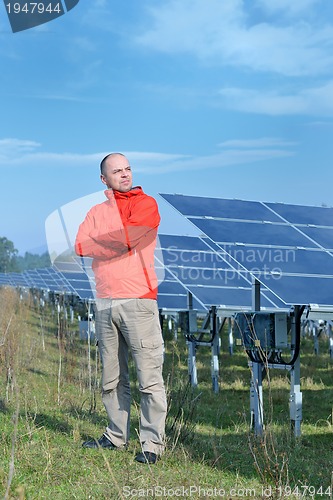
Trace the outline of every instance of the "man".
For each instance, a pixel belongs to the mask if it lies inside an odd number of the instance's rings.
[[[100,439],[83,442],[83,447],[117,449],[125,446],[129,438],[130,406],[130,388],[128,368],[128,352],[130,349],[136,368],[141,399],[140,412],[140,439],[142,451],[135,457],[136,461],[144,463],[154,463],[164,450],[164,434],[166,411],[166,398],[162,374],[163,354],[163,342],[156,299],[157,293],[157,279],[154,267],[154,251],[160,218],[156,202],[152,197],[146,195],[140,187],[132,187],[132,172],[127,158],[122,153],[111,153],[101,161],[101,180],[107,186],[105,202],[92,207],[79,228],[75,244],[75,250],[78,255],[93,257],[92,265],[96,284],[96,332],[102,363],[102,398],[108,417],[108,426]]]

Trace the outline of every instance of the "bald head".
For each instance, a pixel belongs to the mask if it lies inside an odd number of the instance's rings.
[[[109,189],[113,189],[121,192],[125,192],[129,191],[132,187],[132,174],[128,159],[121,153],[111,153],[106,156],[102,160],[100,165],[101,173],[101,180]]]
[[[117,152],[118,153],[110,153],[105,156],[102,160],[100,164],[100,170],[101,174],[104,174],[104,170],[106,166],[107,160],[116,161],[117,157],[122,157],[126,159],[125,155]]]

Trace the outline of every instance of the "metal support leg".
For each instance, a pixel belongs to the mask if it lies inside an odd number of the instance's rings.
[[[175,341],[179,340],[178,339],[178,325],[177,320],[176,322],[173,318],[173,336]]]
[[[302,394],[300,388],[300,357],[299,355],[290,371],[290,385],[291,383],[290,392],[290,415],[291,425],[294,430],[295,437],[299,437],[301,434],[302,408]]]
[[[188,346],[188,369],[190,382],[193,387],[196,387],[198,384],[197,376],[196,357],[196,346],[195,342],[189,341],[187,342]]]
[[[263,402],[262,379],[263,367],[261,363],[254,362],[250,364],[251,370],[251,378],[250,399],[251,425],[254,431],[257,436],[261,436],[263,433]]]
[[[211,345],[211,365],[212,387],[214,393],[218,393],[219,389],[219,384],[218,386],[219,378],[219,363],[218,359],[219,353],[219,319],[217,315],[216,308],[215,306],[211,306],[209,317],[210,319],[210,323]]]
[[[70,306],[70,322],[71,324],[74,323],[74,310],[72,306]]]
[[[329,321],[327,324],[327,331],[329,339],[329,349],[330,359],[333,359],[333,338],[332,323]]]
[[[319,353],[319,329],[317,325],[315,323],[312,328],[313,338],[314,336],[314,352],[317,356]]]
[[[177,322],[173,316],[169,315],[167,318],[168,332],[173,334],[173,338],[177,341],[178,337],[178,326]]]
[[[211,364],[212,384],[212,388],[215,394],[219,392],[219,336],[216,334],[213,340],[212,345],[212,350],[211,348],[212,354]]]
[[[228,318],[228,330],[229,348],[229,354],[232,355],[233,353],[234,340],[233,337],[232,318]]]

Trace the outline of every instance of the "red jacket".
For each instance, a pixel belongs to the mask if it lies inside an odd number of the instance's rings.
[[[75,243],[75,250],[78,255],[92,257],[93,259],[92,266],[95,278],[97,298],[149,298],[156,299],[157,293],[157,279],[154,266],[154,253],[158,228],[160,217],[155,199],[145,194],[140,187],[136,187],[125,193],[109,189],[105,191],[108,200],[91,208],[79,228]]]

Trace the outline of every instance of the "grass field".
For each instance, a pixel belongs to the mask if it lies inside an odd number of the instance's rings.
[[[79,339],[77,322],[67,325],[61,314],[47,307],[41,310],[29,302],[21,301],[13,290],[0,290],[0,494],[2,498],[29,499],[53,499],[182,498],[313,498],[332,499],[333,441],[333,364],[329,357],[327,339],[321,339],[320,356],[313,355],[313,341],[308,338],[302,339],[301,364],[303,403],[302,436],[296,440],[290,431],[288,402],[289,396],[289,382],[287,373],[278,370],[270,372],[270,382],[264,381],[265,420],[266,426],[262,439],[256,438],[249,429],[249,388],[250,374],[246,356],[240,349],[230,357],[227,346],[227,335],[223,335],[220,359],[220,390],[218,394],[211,392],[210,349],[199,348],[197,356],[199,386],[193,390],[188,384],[186,344],[181,334],[176,342],[169,333],[165,335],[166,352],[164,371],[169,403],[167,423],[167,449],[161,460],[153,467],[133,462],[140,445],[137,438],[139,396],[133,368],[131,364],[133,400],[131,422],[131,440],[126,451],[88,450],[81,447],[83,439],[101,436],[107,422],[100,396],[100,370],[98,354],[95,347]]]

